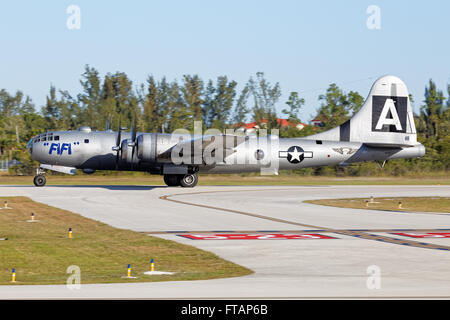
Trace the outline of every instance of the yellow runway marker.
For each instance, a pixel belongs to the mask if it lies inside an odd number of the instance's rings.
[[[135,277],[131,276],[131,264],[128,264],[127,269],[127,276],[123,277],[124,278],[133,279],[137,279],[137,277]]]

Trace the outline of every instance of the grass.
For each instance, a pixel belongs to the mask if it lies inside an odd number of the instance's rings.
[[[35,202],[25,197],[0,197],[1,207],[6,200],[11,210],[0,210],[0,238],[8,237],[7,241],[0,241],[0,284],[6,285],[10,284],[12,267],[16,269],[16,284],[65,284],[69,275],[65,272],[70,265],[76,265],[81,268],[81,283],[111,283],[209,279],[241,276],[251,274],[250,270],[220,258],[214,254],[193,247],[127,230],[117,229],[103,223],[85,218],[80,215]],[[148,276],[142,274],[150,269],[149,262],[152,257],[156,263],[155,270],[176,272],[172,275]],[[138,279],[125,279],[128,264],[132,264],[132,275]],[[28,223],[32,211],[39,222]],[[73,239],[68,238],[68,227],[73,228]]]
[[[374,203],[367,203],[365,202],[371,199],[358,198],[338,199],[306,200],[305,202],[314,204],[345,208],[365,209],[376,210],[414,211],[421,212],[437,212],[450,213],[450,197],[390,197],[388,198],[378,198],[374,199]],[[399,202],[401,202],[402,209],[399,209]]]
[[[202,174],[199,177],[199,185],[450,185],[450,176],[446,175],[436,176],[414,177],[334,177],[290,175],[268,176],[255,175],[223,174],[212,175]],[[96,173],[92,175],[81,174],[73,176],[63,175],[47,175],[47,184],[52,185],[164,185],[162,176],[137,173],[130,174],[104,175],[100,173]],[[13,185],[33,185],[33,176],[16,176],[0,175],[0,184]]]

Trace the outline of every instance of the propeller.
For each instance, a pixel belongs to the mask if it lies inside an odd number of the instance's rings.
[[[121,121],[119,118],[119,129],[117,135],[116,141],[116,145],[112,147],[112,150],[116,152],[115,169],[118,170],[119,160],[121,148],[121,135],[123,130],[126,130],[126,128],[121,127]]]
[[[131,147],[132,147],[131,160],[131,168],[133,171],[133,163],[134,155],[137,143],[136,142],[136,137],[137,133],[136,131],[137,127],[136,118],[135,116],[134,123],[131,129],[131,142],[127,145]]]

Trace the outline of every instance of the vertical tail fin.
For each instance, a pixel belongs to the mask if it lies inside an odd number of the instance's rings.
[[[337,127],[321,133],[306,137],[308,139],[360,142],[370,145],[383,146],[412,146],[418,144],[412,109],[407,88],[404,82],[398,78],[394,76],[387,75],[380,78],[374,83],[368,97],[361,108],[351,119]]]

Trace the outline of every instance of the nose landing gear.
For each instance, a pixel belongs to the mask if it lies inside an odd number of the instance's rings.
[[[46,179],[44,175],[45,173],[46,172],[39,168],[36,171],[36,176],[35,176],[33,181],[35,186],[40,187],[44,186],[46,183]]]

